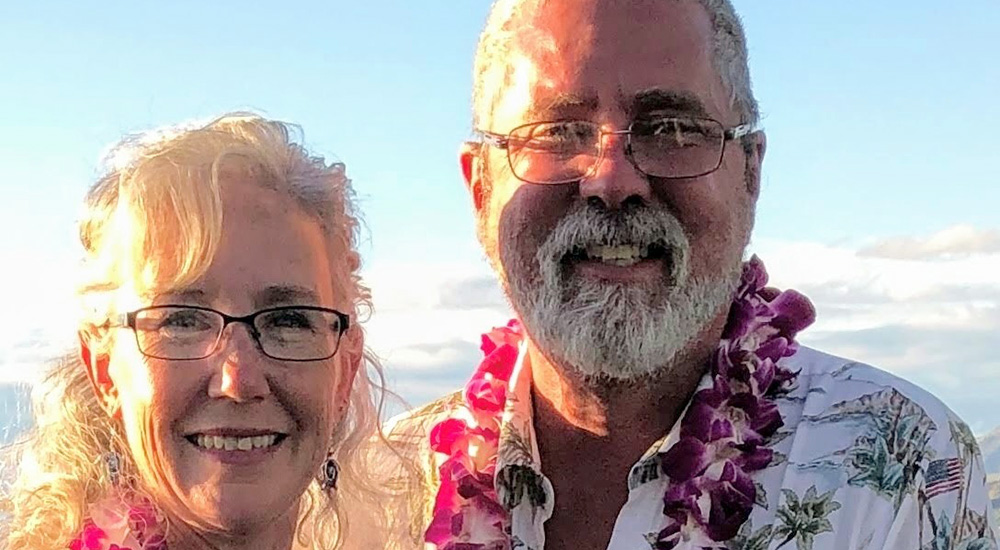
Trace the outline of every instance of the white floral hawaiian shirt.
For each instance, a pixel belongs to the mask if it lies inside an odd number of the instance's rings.
[[[727,546],[733,550],[984,550],[997,548],[982,459],[971,430],[939,400],[914,385],[875,368],[802,347],[783,364],[799,374],[791,392],[776,399],[785,425],[766,443],[775,453],[770,466],[751,475],[757,487],[757,500],[749,518]],[[530,372],[522,350],[513,374],[498,452],[497,480],[519,467],[531,468],[540,482],[511,508],[511,549],[543,550],[545,538],[544,525],[558,496],[544,475],[545,467],[539,462],[532,421]],[[668,480],[661,472],[659,457],[679,439],[679,424],[653,445],[626,474],[630,495],[618,515],[607,550],[650,550],[663,522],[663,495]],[[423,547],[422,530],[429,520],[437,488],[437,468],[440,457],[429,451],[428,434],[431,427],[463,406],[461,396],[455,394],[393,420],[386,432],[407,454],[420,460],[424,478],[413,514],[418,518],[412,530],[414,548]]]

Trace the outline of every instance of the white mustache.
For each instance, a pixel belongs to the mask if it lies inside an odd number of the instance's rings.
[[[543,271],[549,266],[557,264],[566,256],[594,246],[619,246],[632,245],[640,247],[659,246],[671,252],[673,274],[677,276],[686,274],[690,246],[682,225],[676,217],[666,209],[645,206],[617,212],[604,211],[595,207],[581,204],[562,217],[552,230],[536,254],[536,260]]]

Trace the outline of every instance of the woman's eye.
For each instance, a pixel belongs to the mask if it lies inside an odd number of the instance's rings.
[[[160,328],[173,328],[202,329],[211,326],[204,314],[197,312],[177,312],[168,315],[160,322]]]
[[[155,331],[162,335],[172,337],[202,333],[214,330],[216,326],[210,313],[197,310],[180,310],[159,311],[137,319],[136,330]]]
[[[284,311],[273,314],[267,317],[263,323],[265,328],[313,329],[314,325],[309,315],[300,311]]]

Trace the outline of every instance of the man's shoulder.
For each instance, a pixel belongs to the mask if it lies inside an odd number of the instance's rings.
[[[837,500],[851,499],[853,505],[865,508],[868,514],[841,520],[848,530],[857,522],[880,521],[889,526],[885,548],[913,548],[928,547],[914,538],[914,533],[930,533],[933,540],[940,525],[956,525],[943,530],[963,542],[962,547],[997,548],[987,536],[991,514],[982,459],[974,435],[965,422],[937,397],[913,382],[873,366],[803,347],[783,364],[800,374],[790,391],[777,399],[786,417],[785,437],[778,440],[787,468],[778,478],[783,490],[786,482],[805,489],[833,481],[839,486]],[[983,546],[968,546],[968,541],[975,541]],[[876,520],[880,513],[889,513],[881,520]],[[859,499],[871,498],[868,505]]]
[[[962,422],[960,418],[936,396],[919,385],[897,375],[866,363],[841,357],[803,346],[796,354],[787,360],[786,366],[798,373],[799,394],[814,405],[822,401],[829,411],[840,411],[849,416],[848,411],[856,411],[863,405],[875,407],[888,404],[921,413],[947,434],[949,424]]]

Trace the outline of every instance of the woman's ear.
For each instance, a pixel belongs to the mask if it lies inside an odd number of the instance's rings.
[[[336,402],[339,409],[346,410],[349,405],[350,398],[355,378],[363,367],[364,357],[364,338],[360,327],[354,325],[343,336],[338,355],[342,354],[338,364],[340,372],[338,378],[338,386],[336,390]]]
[[[96,344],[97,335],[84,331],[78,331],[80,358],[86,369],[88,377],[103,409],[112,417],[117,417],[120,413],[120,407],[118,389],[109,373],[109,367],[110,361],[108,353]]]

